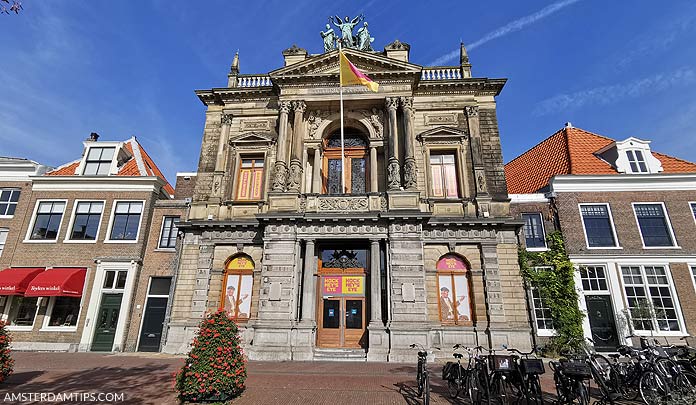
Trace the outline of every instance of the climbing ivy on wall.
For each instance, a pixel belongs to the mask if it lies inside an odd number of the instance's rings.
[[[519,251],[519,262],[522,275],[528,285],[536,287],[550,313],[556,333],[550,340],[546,347],[547,352],[559,353],[561,348],[568,347],[568,342],[574,339],[583,340],[582,322],[584,315],[578,307],[578,296],[574,282],[574,275],[575,269],[566,252],[563,238],[561,232],[554,232],[547,236],[548,250],[540,252],[530,252],[521,247]],[[548,266],[539,270],[540,266]]]

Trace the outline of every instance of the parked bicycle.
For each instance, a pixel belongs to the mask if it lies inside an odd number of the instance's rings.
[[[453,356],[457,362],[448,362],[443,368],[443,380],[447,381],[449,394],[451,398],[457,398],[461,392],[465,398],[475,404],[485,403],[490,404],[488,376],[487,366],[485,357],[481,356],[483,349],[481,346],[471,349],[456,343],[453,347],[454,351]],[[462,354],[457,352],[458,349],[463,349],[467,351],[468,357],[467,367],[465,368],[461,365]]]
[[[417,374],[416,378],[417,386],[417,397],[424,397],[423,404],[426,405],[430,405],[430,386],[429,373],[427,367],[427,352],[421,344],[415,343],[410,345],[410,348],[419,348],[418,353]]]
[[[542,359],[536,357],[537,349],[533,348],[531,352],[523,352],[510,347],[507,351],[519,354],[522,357],[513,356],[516,373],[512,373],[512,384],[517,390],[518,401],[524,399],[527,404],[531,404],[540,405],[544,403],[543,396],[539,376],[545,373],[544,363]],[[530,358],[531,354],[535,356]]]
[[[494,349],[490,349],[488,358],[491,371],[489,377],[490,383],[489,387],[491,402],[498,404],[506,404],[511,403],[512,399],[515,395],[515,387],[512,383],[516,369],[512,355],[498,355]]]

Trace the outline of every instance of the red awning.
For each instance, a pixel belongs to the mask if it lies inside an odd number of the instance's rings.
[[[54,296],[81,297],[84,285],[86,273],[86,268],[52,268],[41,273],[30,282],[26,290],[25,297]]]
[[[36,275],[44,271],[44,268],[8,268],[0,272],[0,295],[23,295],[32,279],[34,279]]]

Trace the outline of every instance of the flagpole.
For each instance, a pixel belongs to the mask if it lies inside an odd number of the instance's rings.
[[[338,42],[339,56],[339,82],[340,104],[340,127],[341,149],[341,162],[342,168],[341,172],[342,176],[341,180],[342,182],[342,193],[346,193],[345,176],[345,169],[346,171],[345,163],[344,140],[344,121],[343,104],[342,77],[341,62],[340,60],[342,51],[341,44],[342,41],[339,38]]]

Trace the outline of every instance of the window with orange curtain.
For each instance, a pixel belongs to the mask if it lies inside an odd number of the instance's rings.
[[[237,200],[261,200],[263,193],[263,183],[264,161],[263,157],[256,157],[252,158],[243,158],[241,159],[237,182]]]
[[[456,172],[455,157],[454,153],[438,153],[430,155],[431,176],[432,186],[432,196],[442,198],[458,198],[459,194],[458,189]]]

